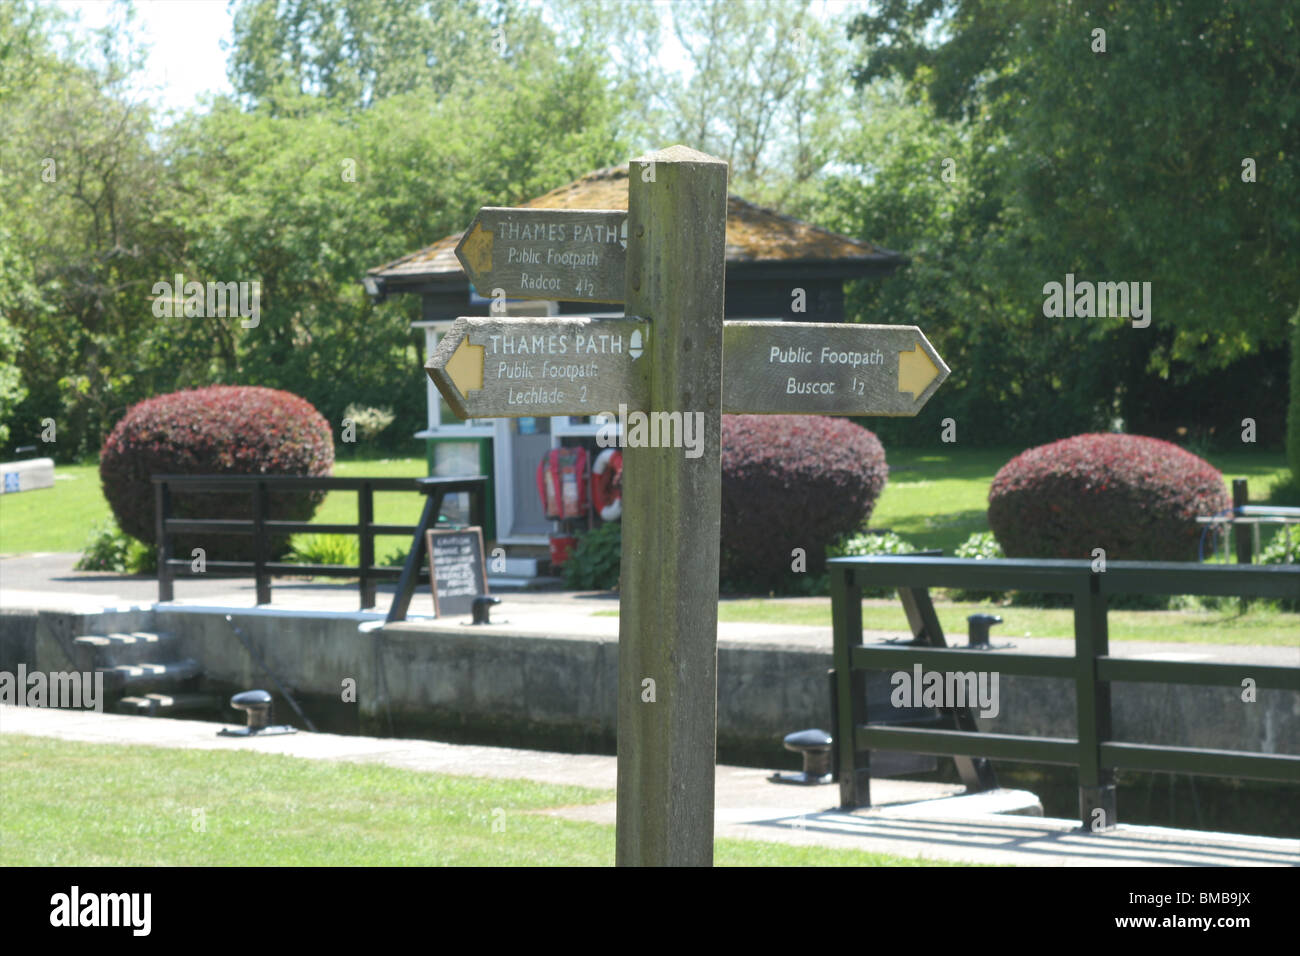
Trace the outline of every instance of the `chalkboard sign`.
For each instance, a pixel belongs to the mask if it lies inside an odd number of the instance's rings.
[[[474,597],[488,593],[481,527],[470,527],[456,530],[431,530],[427,532],[427,543],[431,573],[435,615],[439,617],[471,613]]]

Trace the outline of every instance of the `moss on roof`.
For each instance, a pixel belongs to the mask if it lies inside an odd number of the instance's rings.
[[[728,215],[726,233],[726,258],[728,263],[796,262],[844,263],[846,277],[861,271],[854,266],[869,265],[874,268],[901,264],[905,257],[870,243],[844,236],[775,212],[732,195],[728,197]],[[590,172],[577,180],[524,203],[521,207],[548,209],[626,209],[628,205],[628,168],[626,164]],[[464,278],[464,273],[453,252],[463,233],[456,233],[395,261],[369,270],[369,275],[381,278],[416,278],[441,279]]]

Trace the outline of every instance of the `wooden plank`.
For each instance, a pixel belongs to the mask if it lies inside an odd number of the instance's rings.
[[[625,451],[619,653],[616,863],[620,865],[712,865],[713,854],[717,692],[716,653],[721,494],[720,446],[727,163],[679,145],[631,162],[626,311],[649,319],[656,331],[647,345],[653,374],[648,395],[650,411],[700,411],[704,454],[691,460],[677,447],[630,447]]]
[[[482,207],[454,251],[478,293],[489,298],[500,295],[505,297],[590,302],[622,302],[624,294],[628,212],[620,210],[584,210]]]

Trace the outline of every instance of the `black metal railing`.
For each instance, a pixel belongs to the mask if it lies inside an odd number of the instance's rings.
[[[469,492],[471,524],[483,525],[487,478],[482,476],[443,478],[356,478],[238,475],[154,475],[159,601],[173,601],[176,576],[197,576],[189,559],[173,557],[172,540],[176,534],[248,535],[253,541],[253,560],[205,560],[203,574],[255,578],[257,604],[271,603],[271,578],[276,575],[301,575],[358,578],[362,610],[375,607],[377,582],[396,578],[400,582],[388,620],[404,619],[424,551],[424,533],[434,526],[446,494]],[[285,491],[355,491],[358,495],[358,521],[350,524],[324,524],[270,519],[270,495]],[[305,532],[323,534],[356,534],[359,539],[359,563],[355,565],[311,564],[271,561],[271,536]],[[201,492],[251,495],[251,519],[199,519],[174,517],[172,494]],[[378,524],[374,522],[374,492],[415,491],[427,496],[419,525]],[[375,565],[374,540],[377,535],[413,535],[403,569]]]
[[[1210,566],[1176,563],[1110,562],[1105,570],[1095,572],[1087,560],[961,559],[909,556],[873,556],[830,559],[834,640],[833,715],[836,768],[843,808],[870,806],[870,750],[899,750],[965,759],[979,758],[1067,765],[1078,769],[1081,821],[1095,829],[1117,823],[1114,781],[1115,770],[1159,771],[1300,783],[1300,756],[1120,742],[1112,738],[1110,685],[1114,682],[1148,682],[1241,688],[1247,677],[1259,688],[1300,692],[1300,666],[1162,661],[1112,657],[1108,648],[1107,599],[1110,594],[1176,594],[1300,598],[1300,570],[1293,566]],[[917,664],[944,672],[986,669],[1000,674],[1063,678],[1075,683],[1077,725],[1075,738],[1051,738],[981,732],[978,724],[939,729],[877,725],[866,721],[866,670],[907,670]],[[1072,657],[948,647],[928,593],[930,587],[1065,593],[1073,596],[1075,651]],[[860,594],[864,588],[897,587],[914,636],[910,644],[864,645]]]

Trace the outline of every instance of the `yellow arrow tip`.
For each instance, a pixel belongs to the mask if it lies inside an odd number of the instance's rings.
[[[470,390],[480,390],[483,386],[484,360],[484,346],[475,346],[470,344],[467,336],[462,339],[445,365],[445,370],[452,383],[463,396],[468,397]]]
[[[918,342],[910,351],[899,351],[899,392],[911,392],[914,402],[940,374],[939,369]]]
[[[473,229],[462,241],[456,252],[472,278],[479,276],[484,276],[490,272],[492,267],[493,235],[491,231],[483,228],[481,223],[475,222]]]

